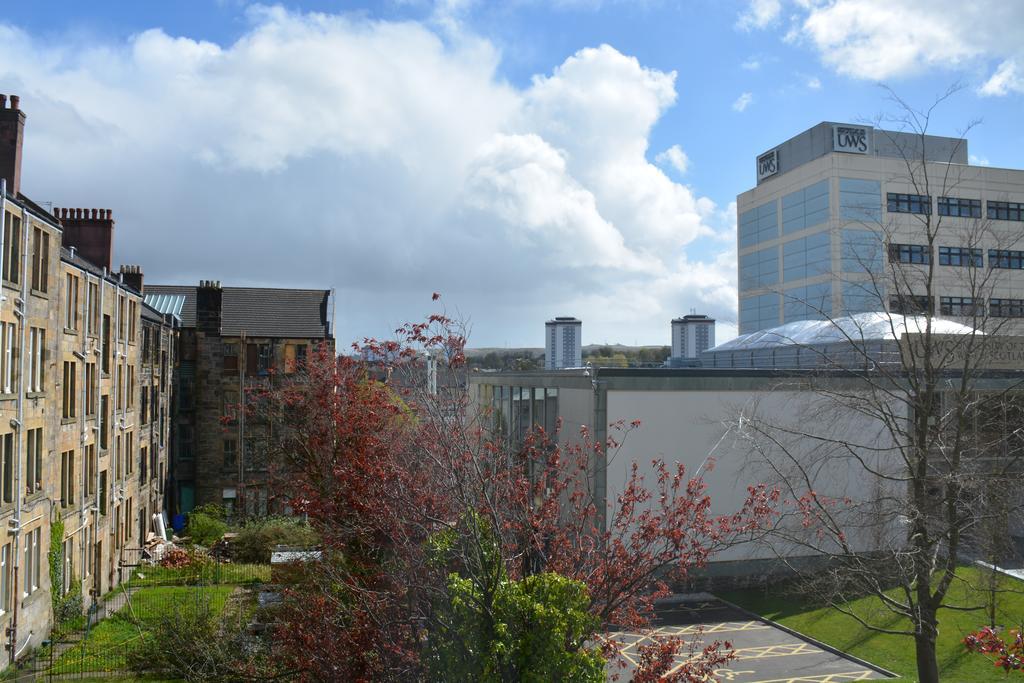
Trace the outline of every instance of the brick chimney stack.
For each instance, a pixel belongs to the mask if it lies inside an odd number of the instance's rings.
[[[208,335],[220,335],[222,327],[222,299],[223,291],[219,281],[204,280],[199,283],[196,293],[196,329]]]
[[[120,272],[123,283],[139,292],[140,294],[144,294],[143,285],[143,273],[140,265],[121,265]]]
[[[74,246],[81,257],[97,266],[112,270],[112,253],[114,222],[111,209],[53,208],[53,215],[59,219],[63,226],[63,245],[67,248]]]
[[[22,152],[26,114],[20,110],[20,98],[14,94],[10,98],[10,107],[8,107],[6,95],[0,94],[0,178],[6,179],[8,195],[17,196],[20,191]]]

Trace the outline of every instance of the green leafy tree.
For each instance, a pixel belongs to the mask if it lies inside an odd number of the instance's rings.
[[[434,635],[431,645],[433,651],[431,661],[437,679],[482,681],[486,683],[508,681],[539,682],[556,680],[575,681],[605,681],[605,658],[595,646],[588,646],[587,640],[599,627],[599,620],[588,612],[590,601],[585,584],[550,572],[528,576],[518,581],[502,579],[489,595],[474,580],[452,573],[449,578],[448,629]]]

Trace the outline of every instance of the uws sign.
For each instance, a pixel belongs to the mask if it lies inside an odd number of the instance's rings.
[[[836,125],[833,128],[834,151],[859,154],[870,154],[870,128],[862,126]]]
[[[774,175],[779,172],[778,155],[778,150],[776,149],[762,155],[757,158],[757,178],[758,182],[764,179]]]

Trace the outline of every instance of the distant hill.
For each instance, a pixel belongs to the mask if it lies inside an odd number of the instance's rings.
[[[509,355],[528,356],[543,356],[546,350],[542,347],[477,347],[475,348],[468,348],[464,351],[468,357],[472,358],[486,355],[491,352],[504,356]],[[638,352],[642,349],[659,349],[668,345],[647,345],[635,346],[619,344],[589,344],[582,347],[583,354],[593,353],[600,349],[609,348],[615,353],[623,353]]]

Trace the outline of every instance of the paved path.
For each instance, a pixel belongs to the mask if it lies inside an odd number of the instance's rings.
[[[729,665],[715,672],[720,680],[738,683],[840,683],[889,678],[885,674],[861,663],[822,648],[717,600],[709,595],[680,596],[659,606],[655,628],[645,632],[614,632],[607,635],[627,645],[622,652],[629,666],[619,679],[627,681],[639,658],[639,647],[659,636],[680,636],[688,641],[695,638],[702,644],[718,640],[731,642],[736,656]],[[677,657],[680,666],[686,660],[684,654]]]

